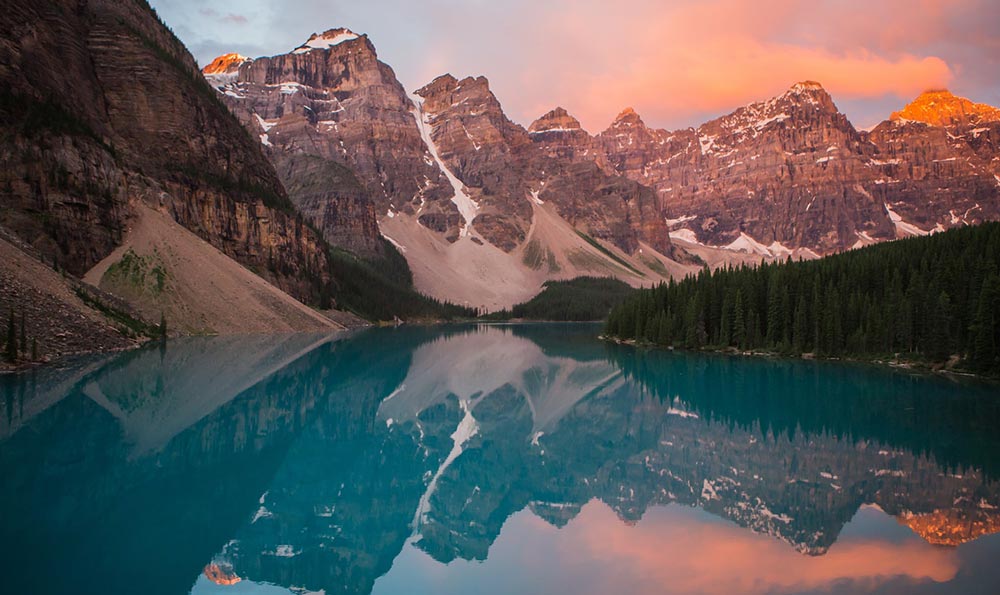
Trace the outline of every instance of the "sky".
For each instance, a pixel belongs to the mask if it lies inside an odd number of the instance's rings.
[[[603,130],[624,107],[633,107],[649,126],[672,129],[694,126],[746,104],[778,95],[798,80],[820,81],[856,126],[863,129],[881,121],[925,90],[945,88],[976,101],[1000,106],[1000,0],[552,0],[151,0],[151,4],[203,65],[222,53],[236,52],[253,57],[285,53],[304,42],[311,33],[342,26],[369,36],[383,61],[390,65],[409,92],[441,75],[486,76],[509,117],[524,126],[557,105],[568,109],[592,134]]]

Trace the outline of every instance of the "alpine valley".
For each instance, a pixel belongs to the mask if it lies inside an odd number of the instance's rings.
[[[334,0],[3,0],[0,10],[0,593],[143,595],[749,594],[1000,594],[1000,134],[1000,109],[924,86],[940,79],[969,94],[998,98],[983,46],[995,51],[1000,21],[953,2],[945,26],[921,2],[890,27],[860,2],[692,0],[596,2],[338,2]],[[760,95],[760,99],[694,127],[668,131],[652,124],[692,113],[702,120]],[[881,45],[901,34],[915,50],[852,44],[876,27]],[[348,18],[369,27],[373,37],[340,27]],[[749,41],[764,58],[728,52]],[[152,8],[160,6],[199,60]],[[666,34],[673,14],[690,36]],[[700,17],[726,8],[724,25]],[[440,74],[482,61],[482,71]],[[596,112],[611,123],[588,131]]]
[[[443,75],[410,93],[366,36],[339,27],[312,36],[286,54],[254,58],[226,53],[200,70],[189,52],[143,0],[12,0],[0,16],[5,33],[0,43],[0,252],[0,311],[26,324],[43,360],[72,352],[126,348],[145,336],[325,330],[380,320],[446,319],[509,308],[538,294],[548,281],[611,276],[637,288],[728,265],[817,258],[870,244],[1000,219],[1000,110],[938,90],[925,93],[870,131],[856,129],[818,82],[796,82],[783,95],[751,104],[695,128],[672,131],[649,128],[633,109],[624,109],[605,131],[592,135],[558,106],[525,127],[507,117],[487,78]]]

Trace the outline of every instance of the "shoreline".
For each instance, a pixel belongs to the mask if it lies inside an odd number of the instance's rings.
[[[1000,385],[1000,377],[983,375],[963,370],[956,370],[916,361],[902,360],[869,359],[853,357],[834,357],[820,356],[809,353],[796,356],[769,351],[741,351],[735,348],[717,349],[688,349],[631,340],[624,340],[600,334],[597,338],[602,341],[639,349],[673,352],[710,354],[737,357],[782,360],[791,362],[798,361],[806,361],[855,364],[865,365],[885,369],[902,371],[915,375],[930,375],[957,380],[972,380],[989,384]]]

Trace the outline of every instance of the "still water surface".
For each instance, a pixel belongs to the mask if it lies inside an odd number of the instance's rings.
[[[337,336],[195,338],[119,355],[92,357],[0,381],[0,584],[4,593],[184,594],[421,593],[1000,593],[1000,396],[996,386],[917,376],[873,367],[647,351],[600,343],[588,325],[382,329]]]

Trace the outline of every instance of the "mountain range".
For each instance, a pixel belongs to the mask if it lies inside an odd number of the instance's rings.
[[[117,347],[163,320],[178,334],[330,329],[357,322],[345,309],[372,319],[435,314],[443,301],[478,310],[496,310],[529,299],[548,281],[587,275],[615,277],[641,287],[713,267],[789,257],[809,259],[877,242],[1000,218],[1000,111],[938,90],[926,93],[870,131],[856,129],[818,82],[798,82],[783,94],[687,130],[651,129],[634,110],[625,109],[605,131],[592,136],[566,109],[554,108],[526,128],[508,118],[486,78],[443,75],[409,94],[367,36],[340,28],[313,35],[286,54],[254,58],[227,53],[200,70],[193,57],[144,0],[58,0],[43,4],[14,0],[0,17],[5,32],[0,47],[0,164],[0,251],[4,252],[0,306],[28,319],[28,334],[41,339],[43,356],[72,352],[87,343],[66,338],[104,336]],[[46,313],[31,306],[48,301],[61,313],[63,330],[39,322]]]
[[[284,55],[251,59],[232,54],[215,59],[203,72],[224,100],[262,143],[275,164],[313,155],[352,169],[366,192],[352,208],[373,208],[378,230],[406,255],[418,289],[436,297],[494,309],[536,292],[544,280],[582,274],[611,274],[638,286],[692,272],[703,266],[765,258],[813,258],[877,242],[981,222],[1000,217],[1000,111],[939,90],[927,92],[871,130],[857,130],[818,82],[795,83],[782,95],[744,107],[695,128],[672,131],[649,128],[635,111],[627,107],[604,132],[591,136],[567,110],[557,107],[525,128],[509,120],[485,77],[440,76],[408,97],[390,67],[379,61],[371,39],[344,29],[330,29]],[[285,187],[292,187],[307,168],[291,165],[284,170]],[[334,244],[345,231],[327,217],[322,227]],[[290,190],[291,199],[310,213],[311,200]],[[339,225],[355,231],[353,219],[341,218]]]

